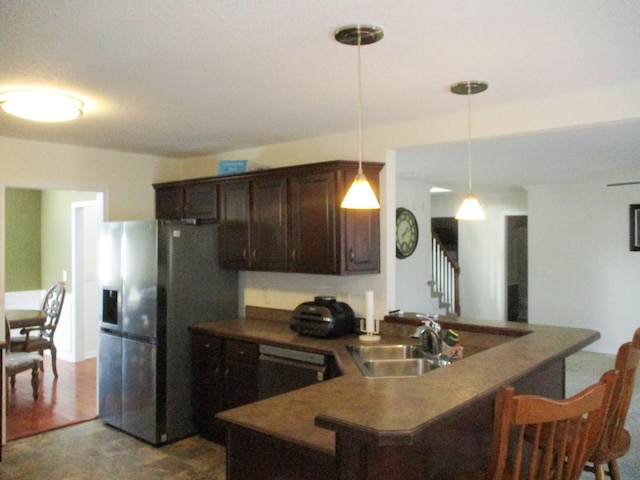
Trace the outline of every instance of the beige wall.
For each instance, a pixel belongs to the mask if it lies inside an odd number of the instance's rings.
[[[154,214],[153,182],[211,175],[217,173],[217,159],[248,159],[267,166],[280,166],[336,159],[357,159],[357,137],[354,131],[291,143],[265,146],[180,161],[148,156],[0,137],[0,187],[52,188],[105,192],[105,220],[137,219],[152,218]],[[364,160],[388,163],[381,173],[382,223],[382,274],[342,278],[313,275],[295,275],[248,272],[241,275],[241,290],[247,303],[290,309],[313,294],[331,292],[350,300],[357,313],[363,313],[365,290],[374,290],[376,297],[376,313],[379,318],[395,301],[395,258],[393,246],[394,218],[396,200],[395,179],[395,150],[406,147],[466,139],[466,115],[463,107],[458,115],[432,117],[410,123],[367,129],[364,133]],[[482,110],[481,98],[474,107],[474,115],[481,119],[474,129],[474,138],[489,137],[621,120],[640,117],[640,81],[602,91],[577,89],[575,94],[557,98],[542,98],[536,102],[503,106]],[[4,234],[0,238],[0,291],[4,292]],[[4,195],[0,195],[0,224],[4,224],[5,216]],[[500,95],[498,78],[487,95]],[[0,294],[0,311],[4,311],[4,298]],[[0,332],[4,335],[4,323]]]
[[[353,131],[282,144],[270,145],[185,160],[162,159],[157,157],[5,138],[0,138],[0,178],[3,186],[38,188],[76,189],[105,192],[105,220],[152,218],[154,214],[153,182],[217,174],[218,159],[247,159],[268,167],[307,163],[336,159],[357,159],[357,133]],[[355,311],[362,311],[364,290],[374,290],[376,297],[376,312],[379,317],[395,302],[395,257],[393,249],[394,215],[396,201],[395,178],[396,150],[406,147],[466,139],[465,116],[463,107],[458,115],[434,117],[410,123],[367,129],[364,133],[364,160],[388,163],[381,173],[382,221],[382,274],[342,278],[313,275],[270,274],[254,272],[242,273],[241,278],[245,302],[290,309],[301,300],[318,293],[332,293],[351,298]],[[478,123],[474,136],[480,138],[606,122],[640,117],[640,82],[603,91],[579,91],[572,95],[526,104],[511,105],[482,110],[481,101],[475,113],[483,121]],[[0,222],[4,222],[4,205],[0,203]],[[0,286],[4,292],[4,272],[0,272]]]

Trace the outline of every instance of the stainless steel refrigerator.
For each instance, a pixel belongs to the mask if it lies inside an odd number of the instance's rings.
[[[103,422],[155,445],[173,441],[195,433],[191,401],[191,381],[189,325],[212,320],[238,317],[238,272],[218,268],[217,247],[217,224],[191,225],[179,222],[137,221],[104,223],[101,230],[99,251],[102,310],[100,325],[98,376],[99,415]]]

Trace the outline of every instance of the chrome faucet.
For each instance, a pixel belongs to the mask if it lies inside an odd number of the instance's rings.
[[[417,328],[415,332],[411,336],[411,338],[422,338],[423,349],[425,353],[438,357],[440,356],[442,352],[441,325],[430,316],[420,315],[415,315],[418,317],[423,319],[423,325]]]

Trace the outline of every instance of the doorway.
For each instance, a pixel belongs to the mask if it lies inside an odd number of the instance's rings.
[[[505,216],[506,246],[507,253],[506,264],[506,280],[507,290],[506,294],[507,304],[507,320],[510,321],[528,323],[528,247],[527,243],[528,233],[528,227],[527,216]]]
[[[431,217],[431,226],[432,230],[439,238],[448,255],[458,263],[458,221],[453,217]]]
[[[67,290],[62,315],[55,337],[58,350],[58,367],[61,377],[53,380],[48,355],[45,359],[45,372],[40,375],[41,393],[38,403],[29,398],[24,409],[16,408],[7,415],[7,423],[11,422],[10,415],[21,415],[23,419],[35,418],[42,429],[28,428],[30,434],[64,426],[64,422],[82,421],[68,412],[94,419],[98,409],[95,400],[95,387],[86,394],[79,389],[95,385],[95,358],[97,354],[97,234],[103,211],[103,192],[13,187],[4,187],[5,209],[5,292],[5,308],[38,308],[46,287],[56,281],[65,281]],[[18,405],[21,392],[16,389],[14,405]],[[79,370],[83,372],[83,381],[78,383]],[[78,398],[83,398],[82,404],[76,403]],[[93,407],[86,401],[92,399]]]

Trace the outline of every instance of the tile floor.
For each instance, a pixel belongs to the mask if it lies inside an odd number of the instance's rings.
[[[3,458],[0,464],[0,478],[4,480],[30,480],[34,479],[61,480],[90,480],[115,479],[140,480],[156,479],[189,480],[225,480],[225,448],[196,436],[158,448],[154,447],[102,424],[100,420],[93,420],[74,426],[60,429],[7,443],[3,449]]]
[[[150,446],[116,430],[105,426],[98,419],[81,424],[9,442],[3,448],[3,459],[0,465],[0,480],[26,480],[47,478],[47,480],[114,479],[139,480],[152,478],[156,479],[221,480],[225,479],[225,448],[196,436],[158,448]],[[567,359],[567,394],[570,395],[597,381],[601,373],[613,366],[615,356],[580,352]],[[626,425],[632,436],[632,450],[619,461],[622,478],[630,480],[640,479],[640,382],[636,386]],[[595,477],[585,472],[580,479],[591,480]]]

